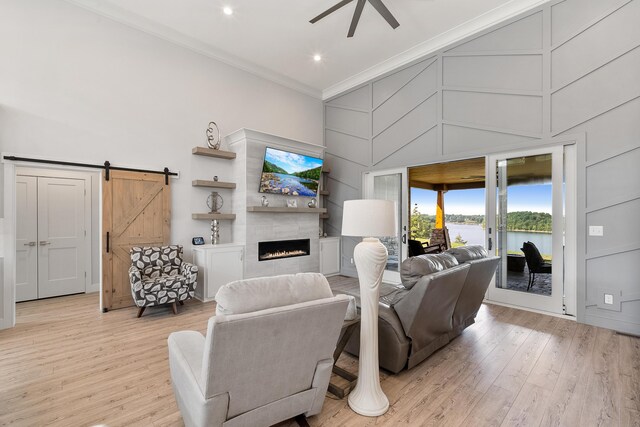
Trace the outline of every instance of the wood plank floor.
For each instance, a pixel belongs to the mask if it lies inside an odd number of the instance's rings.
[[[415,368],[397,375],[381,372],[382,387],[392,404],[387,414],[378,418],[363,418],[350,410],[346,401],[327,397],[322,414],[309,419],[311,426],[428,426],[537,425],[550,426],[640,426],[640,339],[619,335],[609,330],[578,324],[571,321],[493,305],[483,305],[476,323],[446,347]],[[191,329],[205,333],[207,319],[214,314],[214,305],[189,300],[175,317],[169,307],[150,309],[138,320],[135,308],[99,313],[97,294],[72,296],[17,304],[17,328],[0,331],[0,425],[25,426],[88,426],[102,424],[113,426],[182,426],[170,383],[166,338],[171,331]],[[357,359],[344,354],[338,364],[357,373]],[[280,426],[295,426],[291,421]]]

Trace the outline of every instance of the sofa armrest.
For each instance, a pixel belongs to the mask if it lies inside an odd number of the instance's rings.
[[[442,334],[449,332],[452,328],[452,318],[454,309],[469,270],[469,264],[464,264],[424,276],[418,281],[407,295],[399,301],[393,307],[398,315],[407,336],[411,338],[413,343],[413,351],[417,350]]]
[[[318,361],[316,368],[311,387],[316,389],[316,395],[309,410],[305,414],[305,416],[312,416],[320,413],[322,409],[329,383],[334,363],[334,359],[326,359]]]
[[[180,266],[180,274],[186,278],[186,282],[190,289],[193,290],[197,287],[197,279],[198,267],[192,263],[182,262]]]
[[[144,295],[144,291],[142,283],[142,276],[140,270],[135,266],[133,265],[129,268],[128,273],[130,281],[132,297],[136,301],[143,299]]]
[[[203,392],[204,384],[200,384],[203,380],[202,369],[203,354],[205,346],[205,338],[199,332],[191,331],[181,331],[170,334],[168,340],[171,379],[177,403],[186,426],[221,426],[226,420],[229,401],[228,393],[221,394],[206,400]]]

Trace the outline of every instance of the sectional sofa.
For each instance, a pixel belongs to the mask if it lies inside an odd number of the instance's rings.
[[[406,259],[401,265],[401,285],[382,284],[380,289],[379,308],[379,361],[382,368],[395,373],[415,366],[456,337],[467,327],[472,325],[499,262],[499,257],[489,257],[482,246],[465,246],[437,254],[421,255]],[[359,307],[359,287],[357,283],[333,285],[333,293],[342,293],[354,296]],[[346,346],[346,351],[358,356],[360,336],[357,331]]]

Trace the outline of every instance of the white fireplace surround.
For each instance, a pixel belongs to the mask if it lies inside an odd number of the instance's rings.
[[[241,242],[245,244],[244,278],[249,278],[303,272],[318,272],[320,267],[319,252],[319,232],[320,222],[318,214],[306,213],[283,213],[247,212],[247,206],[260,206],[263,194],[268,198],[270,207],[286,207],[286,200],[295,196],[260,193],[259,186],[266,146],[316,157],[324,157],[324,146],[294,140],[247,129],[241,129],[226,136],[225,141],[231,151],[235,152],[237,156],[233,163],[233,173],[237,186],[232,196],[231,209],[236,215],[236,219],[231,223],[233,242]],[[264,261],[258,261],[258,242],[264,241],[287,240],[290,239],[310,239],[310,255]],[[298,207],[305,207],[312,198],[296,196]]]

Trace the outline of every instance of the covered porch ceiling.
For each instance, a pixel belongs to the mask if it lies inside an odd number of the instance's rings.
[[[443,191],[461,189],[485,188],[485,157],[471,159],[427,165],[409,168],[409,183],[410,187],[436,191]]]
[[[476,158],[421,166],[409,168],[409,187],[437,191],[443,191],[485,188],[485,157]],[[547,184],[551,182],[551,154],[522,157],[517,157],[506,160],[508,185],[518,185]]]

